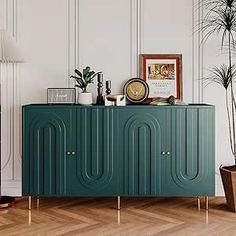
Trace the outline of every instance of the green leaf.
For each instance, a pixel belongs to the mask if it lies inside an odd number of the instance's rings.
[[[94,74],[93,74],[91,78],[93,78],[99,74],[103,72],[98,72]]]
[[[90,71],[89,73],[88,71],[87,78],[88,78],[95,74],[95,72],[94,71]]]
[[[69,76],[71,77],[69,78],[80,79],[79,77],[75,76],[71,75],[73,76]]]
[[[77,69],[76,68],[74,72],[80,77],[82,77],[82,73]]]
[[[90,70],[90,67],[88,66],[84,69],[83,70],[83,78],[85,79],[87,76]]]

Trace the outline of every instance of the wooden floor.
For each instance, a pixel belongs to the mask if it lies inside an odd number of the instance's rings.
[[[210,208],[208,212],[203,209],[199,212],[197,209],[197,200],[194,198],[121,198],[121,211],[116,211],[116,198],[44,198],[40,200],[40,206],[38,210],[36,207],[36,200],[33,201],[34,205],[31,211],[27,210],[27,199],[22,199],[17,201],[14,207],[4,210],[0,210],[0,236],[19,235],[25,236],[30,235],[54,235],[52,236],[61,235],[105,236],[109,235],[113,236],[118,235],[131,236],[171,235],[175,236],[208,235],[217,235],[221,236],[236,235],[236,214],[228,211],[225,202],[224,198],[210,198]],[[202,207],[204,207],[204,202],[202,199]]]

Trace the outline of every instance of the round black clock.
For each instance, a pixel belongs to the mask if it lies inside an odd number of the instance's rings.
[[[144,102],[148,98],[149,92],[149,87],[147,83],[143,80],[139,78],[132,78],[125,83],[124,88],[124,94],[126,95],[126,99],[130,102],[136,104],[140,104]]]

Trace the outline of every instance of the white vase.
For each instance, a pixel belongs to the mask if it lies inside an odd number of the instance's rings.
[[[92,93],[84,92],[80,93],[79,92],[78,99],[78,103],[82,105],[92,105]]]

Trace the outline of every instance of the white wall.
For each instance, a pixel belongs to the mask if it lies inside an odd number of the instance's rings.
[[[221,163],[230,162],[228,149],[227,134],[223,101],[219,96],[218,88],[204,88],[200,79],[203,74],[204,68],[216,62],[214,41],[203,48],[199,47],[202,35],[196,33],[196,24],[201,18],[202,12],[199,8],[199,0],[66,0],[0,0],[0,28],[6,28],[16,37],[20,47],[24,53],[25,63],[14,67],[2,65],[0,73],[2,88],[3,112],[2,127],[3,146],[2,153],[2,163],[3,193],[10,195],[19,195],[21,191],[20,181],[21,177],[21,105],[31,103],[46,103],[46,87],[68,87],[73,86],[73,82],[68,79],[75,67],[80,68],[87,65],[91,66],[96,70],[103,71],[105,78],[112,80],[112,93],[120,93],[124,82],[128,79],[139,75],[139,68],[138,55],[152,53],[183,53],[183,72],[184,100],[188,102],[210,102],[217,105],[217,128],[217,156],[216,167]],[[222,194],[220,181],[217,174],[217,193]],[[96,85],[92,85],[91,90],[96,96]]]

